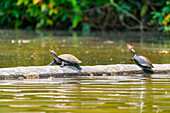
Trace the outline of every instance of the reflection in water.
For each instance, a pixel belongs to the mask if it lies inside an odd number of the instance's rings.
[[[107,113],[108,112],[128,112],[132,113],[155,112],[170,112],[169,106],[170,106],[169,100],[170,94],[170,85],[169,87],[170,79],[170,75],[157,75],[155,74],[151,76],[135,75],[131,76],[110,76],[106,77],[102,76],[85,77],[67,78],[45,79],[7,80],[0,80],[0,110],[2,113],[11,112],[44,112],[62,112],[77,113],[86,111],[86,113],[97,112]]]
[[[1,61],[0,63],[0,67],[6,67],[25,66],[46,65],[50,63],[52,58],[47,50],[51,49],[57,52],[57,54],[62,54],[66,53],[72,54],[78,58],[82,61],[82,65],[91,65],[114,64],[126,64],[133,63],[129,60],[132,56],[129,50],[127,50],[126,46],[127,42],[136,46],[135,50],[136,50],[137,54],[145,56],[150,59],[154,63],[170,63],[170,54],[166,53],[170,50],[170,43],[169,39],[161,34],[149,33],[144,33],[146,34],[135,32],[127,32],[97,33],[93,33],[88,36],[82,36],[78,33],[74,32],[73,34],[69,34],[66,32],[39,31],[35,32],[31,31],[0,31],[0,50],[1,48],[0,57]]]

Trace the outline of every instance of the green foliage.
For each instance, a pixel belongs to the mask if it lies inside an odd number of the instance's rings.
[[[25,28],[29,29],[40,28],[62,28],[66,29],[71,27],[76,29],[80,28],[83,29],[84,23],[87,23],[88,29],[92,28],[99,29],[107,29],[105,28],[113,29],[117,26],[124,26],[127,28],[139,25],[147,26],[152,27],[159,29],[163,29],[166,31],[170,29],[169,24],[170,4],[170,0],[159,1],[155,0],[145,0],[141,1],[131,0],[124,1],[124,0],[70,0],[14,0],[1,0],[0,5],[0,28]],[[159,25],[158,27],[157,22]]]
[[[158,10],[159,11],[155,11],[151,12],[152,16],[153,14],[151,22],[153,24],[157,23],[161,26],[158,28],[159,30],[170,31],[170,0],[169,0],[164,2],[167,2],[165,3],[166,5],[162,7],[160,11]]]

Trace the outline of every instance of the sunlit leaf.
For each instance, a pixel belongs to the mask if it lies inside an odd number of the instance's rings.
[[[54,14],[58,14],[58,9],[56,7],[54,10],[53,8]]]
[[[42,4],[41,7],[41,11],[45,11],[47,7],[47,5],[46,4]]]
[[[49,16],[51,16],[53,14],[53,10],[51,9],[49,12]]]
[[[53,9],[54,4],[53,1],[50,1],[49,6],[50,9]]]
[[[76,28],[78,24],[82,19],[82,17],[78,15],[75,15],[73,18],[73,28]]]
[[[114,0],[110,0],[110,3],[114,3]]]
[[[29,0],[25,0],[24,3],[24,5],[28,5],[29,4]]]
[[[162,25],[163,23],[164,25],[169,23],[170,21],[170,13],[165,17],[164,18],[162,21]]]
[[[42,0],[33,0],[33,3],[34,5],[40,2]]]
[[[78,5],[77,4],[76,0],[71,0],[71,2],[74,7]]]
[[[51,25],[53,25],[53,21],[51,19],[47,19],[46,23],[47,21],[47,25],[53,26]]]
[[[18,0],[17,3],[18,6],[22,4],[24,1],[25,0]]]
[[[51,15],[56,14],[58,13],[58,10],[54,9],[50,9],[49,12],[49,16],[53,16]]]
[[[170,25],[165,25],[164,29],[167,31],[170,31]]]
[[[36,28],[40,28],[42,26],[41,23],[37,23],[36,26]]]

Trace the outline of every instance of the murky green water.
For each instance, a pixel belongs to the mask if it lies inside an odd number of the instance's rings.
[[[155,74],[151,76],[137,75],[96,77],[80,77],[66,78],[44,79],[0,80],[0,113],[94,113],[166,113],[170,113],[170,74],[159,75]],[[170,41],[169,37],[163,34],[153,33],[124,32],[91,33],[87,36],[80,33],[71,33],[56,31],[35,31],[37,32],[29,31],[12,31],[8,30],[6,31],[0,31],[0,67],[31,66],[40,66],[49,64],[52,60],[48,50],[52,49],[59,54],[69,53],[74,55],[84,62],[80,65],[91,65],[114,64],[127,64],[132,63],[130,60],[132,56],[131,52],[126,48],[126,44],[128,43],[136,45],[137,54],[146,56],[154,63],[170,63],[170,53],[162,53],[163,50],[170,52]]]
[[[0,80],[0,109],[1,113],[6,113],[8,112],[13,113],[17,113],[21,112],[26,113],[94,113],[141,113],[170,113],[170,75],[156,75],[148,76],[144,77],[143,75],[133,75],[131,76],[121,76],[99,77],[83,77],[67,78],[45,79],[39,79],[13,80]]]
[[[130,60],[132,56],[131,52],[126,48],[126,44],[128,43],[136,45],[136,50],[137,54],[146,56],[154,63],[170,63],[170,54],[160,54],[159,51],[166,50],[170,51],[170,42],[169,37],[162,34],[148,33],[129,32],[125,32],[97,33],[92,33],[88,36],[84,36],[79,33],[74,33],[70,34],[66,32],[52,31],[39,31],[35,32],[31,31],[0,31],[0,58],[1,62],[0,63],[0,67],[5,67],[28,66],[34,66],[45,65],[49,64],[52,60],[52,58],[49,53],[49,48],[55,51],[59,54],[57,55],[67,53],[72,54],[82,60],[82,65],[119,64],[126,64],[132,63]]]

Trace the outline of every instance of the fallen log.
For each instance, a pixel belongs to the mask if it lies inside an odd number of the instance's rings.
[[[62,68],[63,67],[57,66],[38,66],[20,67],[4,68],[0,68],[0,79],[15,79],[19,78],[30,79],[35,79],[53,77],[61,77],[84,76],[110,76],[122,75],[137,74],[142,74],[143,72],[137,65],[133,64],[117,64],[115,65],[105,65],[87,66],[82,66],[81,65],[82,69],[81,71],[77,70],[77,68],[70,66],[66,66]],[[154,73],[163,73],[170,72],[170,64],[154,64],[155,69],[153,67]]]

